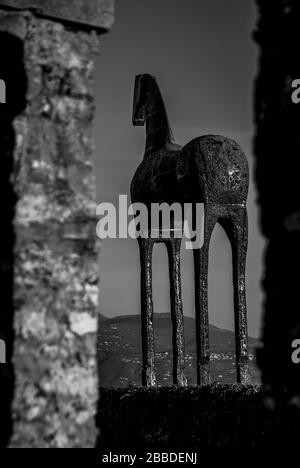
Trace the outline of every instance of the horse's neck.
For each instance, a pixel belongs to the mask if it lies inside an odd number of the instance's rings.
[[[146,143],[145,156],[151,153],[156,150],[158,150],[168,143],[173,141],[173,137],[172,132],[170,128],[167,114],[164,103],[158,88],[155,87],[150,91],[146,111]]]

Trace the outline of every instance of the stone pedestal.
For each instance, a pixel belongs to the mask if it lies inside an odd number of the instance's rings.
[[[93,72],[99,45],[98,35],[112,23],[112,1],[92,0],[87,10],[83,1],[12,1],[0,1],[0,30],[1,42],[6,40],[5,59],[0,58],[0,78],[5,80],[7,87],[7,104],[1,106],[1,206],[5,219],[1,233],[1,278],[5,279],[4,305],[0,320],[0,329],[8,344],[8,361],[1,371],[1,386],[6,389],[6,409],[11,401],[13,430],[2,434],[2,444],[9,438],[11,447],[94,447],[97,434],[94,419],[98,397],[96,347],[98,304],[98,247],[95,228],[95,190],[92,131],[94,110]],[[15,389],[12,395],[13,379],[13,368],[15,377]]]

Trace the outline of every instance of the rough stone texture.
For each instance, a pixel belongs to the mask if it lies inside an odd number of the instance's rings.
[[[93,93],[93,74],[95,55],[99,51],[97,34],[67,29],[60,23],[37,18],[29,12],[17,14],[1,15],[0,30],[8,32],[8,37],[22,39],[27,86],[25,111],[10,116],[15,133],[14,164],[12,182],[17,199],[14,226],[15,230],[14,267],[14,326],[15,338],[13,358],[16,381],[13,408],[14,427],[11,447],[94,447],[96,435],[94,419],[97,397],[96,339],[98,303],[98,248],[95,232],[95,187],[93,162],[92,121],[94,112]],[[25,79],[19,76],[21,88]]]
[[[266,267],[263,285],[265,292],[264,322],[261,348],[258,353],[258,362],[261,369],[266,394],[265,401],[272,414],[274,425],[278,427],[278,440],[292,444],[298,442],[297,438],[300,428],[300,365],[295,365],[292,361],[292,340],[300,338],[299,292],[300,236],[300,194],[299,185],[300,163],[300,141],[299,137],[300,107],[292,102],[292,80],[300,78],[300,63],[298,59],[298,45],[300,37],[300,6],[298,1],[286,0],[275,0],[271,2],[264,0],[258,0],[260,18],[255,38],[260,47],[260,69],[256,84],[255,104],[256,118],[256,135],[255,142],[256,164],[256,178],[259,195],[258,199],[261,209],[261,226],[267,241],[265,259]]]
[[[1,50],[0,75],[7,84],[7,92],[9,104],[0,105],[0,209],[1,213],[0,234],[0,277],[1,291],[0,314],[0,338],[6,342],[6,365],[0,365],[0,387],[1,391],[0,406],[0,447],[7,444],[11,431],[11,422],[10,407],[13,395],[14,385],[14,375],[12,363],[13,337],[13,289],[14,267],[14,233],[13,224],[16,199],[12,181],[14,168],[13,159],[13,154],[15,142],[15,134],[12,124],[14,117],[20,113],[26,106],[25,98],[26,88],[26,75],[23,63],[23,41],[14,35],[0,31],[0,42],[7,46]],[[14,60],[10,60],[13,54]]]
[[[49,18],[47,19],[60,19],[65,22],[79,23],[88,27],[108,29],[112,26],[113,20],[114,7],[113,0],[57,0],[0,0],[0,6],[15,10],[24,9],[33,11],[36,15]]]

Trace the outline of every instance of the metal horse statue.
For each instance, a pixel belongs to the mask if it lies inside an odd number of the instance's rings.
[[[237,381],[244,384],[249,382],[245,277],[245,270],[248,236],[247,214],[246,203],[249,181],[249,171],[246,158],[239,145],[232,140],[221,136],[207,135],[196,138],[183,147],[174,143],[164,103],[155,78],[146,74],[137,76],[135,83],[133,114],[133,125],[146,125],[146,144],[144,157],[134,175],[131,185],[131,197],[133,203],[144,203],[149,209],[152,203],[194,203],[204,203],[204,240],[201,248],[194,249],[196,338],[197,348],[197,385],[205,385],[210,383],[210,363],[208,305],[207,289],[208,285],[208,267],[209,245],[212,232],[217,222],[223,227],[229,238],[232,247],[237,374]],[[139,237],[141,272],[141,304],[143,363],[142,384],[148,386],[155,385],[153,312],[152,289],[152,251],[155,242],[164,242],[168,249],[171,302],[171,311],[173,327],[173,383],[179,385],[187,385],[184,373],[184,330],[181,291],[180,266],[180,255],[181,239],[173,236],[165,240],[160,236],[154,237],[149,233],[149,237]]]

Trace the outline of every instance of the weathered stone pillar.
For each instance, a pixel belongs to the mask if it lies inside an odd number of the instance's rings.
[[[5,80],[7,88],[7,103],[0,106],[1,126],[1,215],[4,220],[1,231],[1,279],[6,277],[1,305],[0,331],[8,343],[8,364],[2,367],[1,386],[6,388],[6,404],[10,402],[14,367],[15,387],[12,405],[13,434],[1,433],[2,439],[10,435],[10,445],[14,447],[93,447],[96,439],[95,414],[98,396],[97,385],[96,348],[98,301],[98,249],[95,231],[95,190],[92,129],[94,108],[93,71],[99,44],[98,36],[112,26],[113,0],[0,0],[0,28],[1,42],[5,41],[5,60],[0,54],[0,78]],[[15,333],[13,348],[11,344]]]
[[[300,387],[300,365],[292,361],[292,342],[300,337],[299,286],[300,245],[300,190],[299,186],[300,168],[300,106],[292,102],[292,81],[300,78],[300,66],[298,46],[300,37],[300,3],[295,0],[258,0],[259,14],[259,22],[255,37],[260,47],[260,68],[256,86],[255,106],[256,116],[256,137],[255,141],[256,163],[256,176],[261,212],[261,226],[267,241],[265,260],[266,267],[263,285],[265,292],[265,306],[262,349],[258,353],[258,363],[262,370],[266,406],[274,416],[273,422],[278,421],[278,440],[292,443],[300,428]]]

